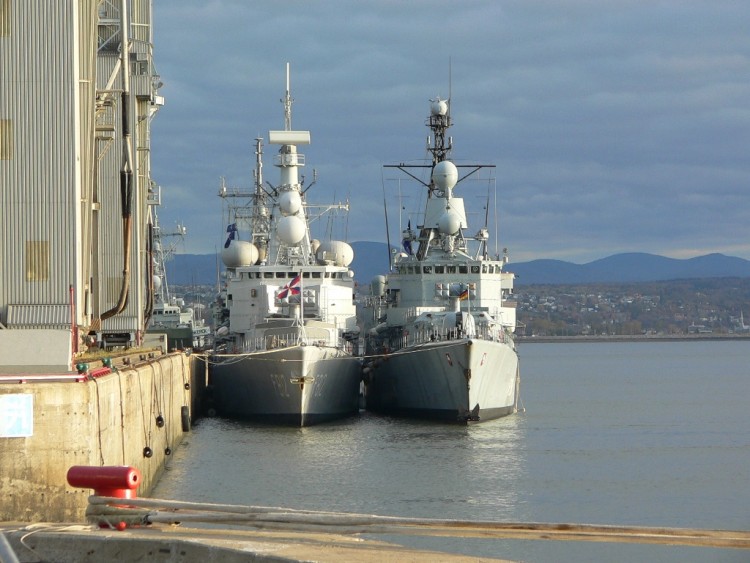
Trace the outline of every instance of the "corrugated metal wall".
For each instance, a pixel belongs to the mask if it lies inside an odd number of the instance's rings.
[[[77,321],[80,326],[88,326],[91,321],[91,278],[93,274],[92,225],[92,213],[95,170],[95,155],[96,59],[97,26],[98,22],[97,10],[98,0],[84,0],[79,3],[78,18],[79,41],[78,46],[79,75],[80,141],[81,146],[80,161],[80,201],[77,221],[80,226],[80,238],[76,248],[77,255],[76,260],[80,272],[78,284],[75,289]]]
[[[122,166],[122,154],[119,95],[114,96],[114,106],[96,113],[97,88],[104,88],[117,62],[118,33],[107,50],[97,53],[100,31],[108,31],[100,23],[109,16],[119,17],[117,0],[64,0],[26,1],[0,0],[0,209],[4,209],[0,227],[0,323],[7,324],[8,304],[42,306],[71,304],[69,286],[73,285],[78,325],[85,330],[95,316],[110,308],[119,296],[123,265],[122,217],[119,173]],[[150,179],[149,134],[153,87],[150,75],[132,98],[133,108],[130,115],[134,162],[134,205],[131,270],[131,290],[126,311],[105,322],[103,329],[136,331],[142,328],[145,293],[145,237],[148,211],[146,194]],[[132,72],[153,74],[151,35],[151,0],[129,0],[132,28],[140,58],[131,65]],[[116,20],[106,22],[110,30],[118,25]],[[118,78],[113,87],[119,89],[122,83]]]
[[[11,16],[4,26],[7,32],[0,39],[0,67],[3,73],[0,88],[0,118],[9,121],[12,136],[10,158],[0,161],[1,206],[3,213],[0,259],[2,263],[0,290],[0,322],[5,318],[8,303],[49,305],[69,303],[69,285],[79,285],[80,273],[75,258],[80,226],[76,221],[80,195],[79,159],[82,155],[80,109],[78,102],[80,96],[78,51],[79,9],[94,10],[92,1],[76,2],[70,0],[57,2],[16,2],[4,4],[4,13]],[[88,85],[86,95],[90,100],[94,89]]]

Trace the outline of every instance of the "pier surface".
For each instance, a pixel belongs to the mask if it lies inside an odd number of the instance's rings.
[[[117,561],[123,563],[139,561],[194,563],[214,562],[229,563],[244,563],[248,561],[294,562],[309,561],[340,563],[355,561],[366,563],[384,562],[431,563],[440,561],[462,563],[485,561],[502,562],[508,560],[473,557],[409,549],[398,545],[337,534],[192,528],[177,526],[151,526],[140,528],[129,528],[123,531],[103,530],[95,526],[75,524],[52,524],[22,525],[0,524],[0,531],[6,538],[20,563],[51,561],[58,563],[91,563],[105,561]]]

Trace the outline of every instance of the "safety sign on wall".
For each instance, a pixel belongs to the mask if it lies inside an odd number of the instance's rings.
[[[7,395],[0,395],[0,438],[5,437],[29,437],[33,435],[33,394],[9,394]]]

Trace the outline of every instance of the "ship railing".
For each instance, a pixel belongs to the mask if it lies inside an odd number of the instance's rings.
[[[395,349],[400,349],[406,347],[418,345],[430,342],[443,342],[468,337],[459,327],[426,327],[402,331],[402,336],[395,341],[390,340]],[[482,340],[506,343],[510,343],[511,337],[507,331],[503,330],[496,326],[488,325],[481,325],[476,327],[474,333],[469,337],[476,340]]]
[[[253,338],[249,341],[245,351],[250,352],[272,350],[297,346],[333,346],[335,344],[324,338],[308,337],[302,334],[293,332],[293,333],[258,336]],[[341,340],[338,344],[342,347]]]

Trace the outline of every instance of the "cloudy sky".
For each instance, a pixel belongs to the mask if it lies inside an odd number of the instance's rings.
[[[320,203],[349,198],[348,241],[385,241],[384,165],[424,158],[429,98],[448,96],[451,75],[454,160],[496,164],[500,246],[507,247],[514,262],[548,257],[582,263],[623,252],[647,252],[681,259],[716,252],[750,259],[750,38],[750,4],[744,1],[628,0],[344,1],[154,0],[155,59],[166,103],[152,123],[153,176],[162,187],[161,225],[166,231],[180,221],[189,231],[179,253],[213,253],[224,240],[221,199],[216,195],[223,176],[228,186],[252,187],[255,136],[266,137],[268,129],[282,129],[286,63],[290,61],[294,128],[312,131],[312,145],[300,149],[306,155],[308,181],[314,167],[319,178],[307,196]],[[265,180],[276,181],[272,147],[266,147]],[[417,203],[416,192],[402,193],[403,208]]]

